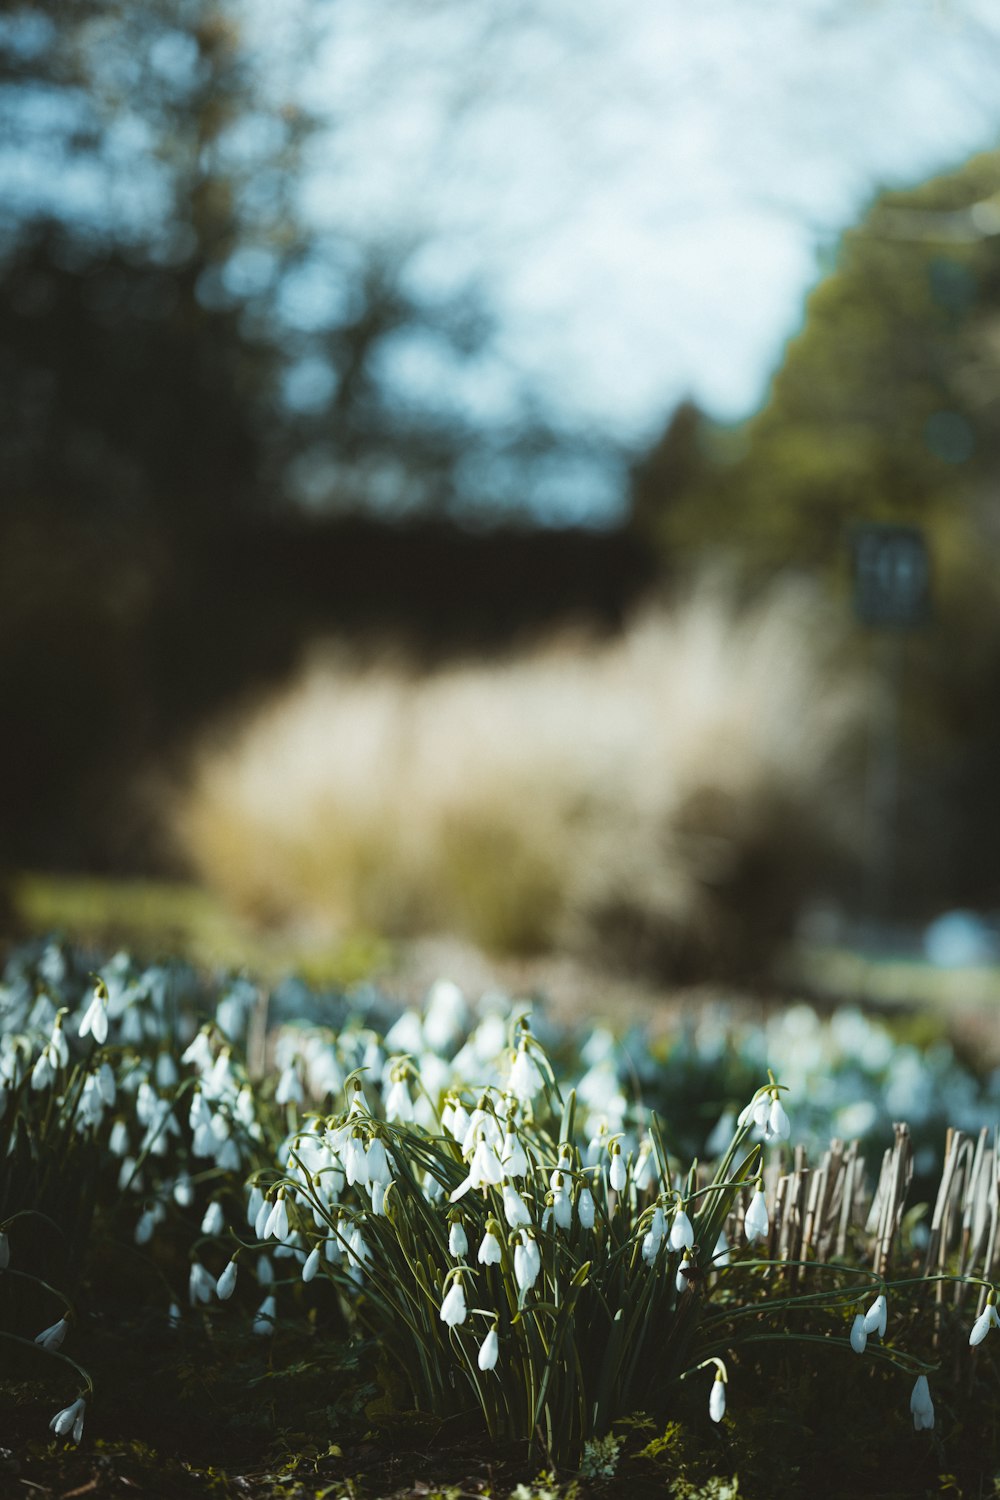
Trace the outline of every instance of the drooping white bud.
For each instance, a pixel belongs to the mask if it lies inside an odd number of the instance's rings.
[[[479,1263],[487,1265],[500,1263],[502,1259],[502,1247],[496,1236],[488,1226],[477,1252],[477,1259]]]
[[[464,1289],[460,1276],[456,1276],[444,1298],[439,1313],[440,1318],[448,1327],[454,1327],[465,1322],[467,1315],[467,1307]]]
[[[514,1253],[514,1264],[515,1278],[520,1289],[525,1292],[533,1286],[540,1272],[541,1264],[540,1252],[535,1239],[521,1231]]]
[[[64,1341],[69,1326],[65,1317],[45,1329],[35,1337],[34,1342],[48,1352],[53,1352],[59,1349]]]
[[[726,1384],[720,1372],[717,1371],[710,1395],[709,1406],[709,1412],[711,1420],[717,1423],[721,1421],[726,1409]]]
[[[868,1333],[865,1323],[865,1316],[858,1312],[853,1321],[850,1336],[850,1341],[853,1351],[858,1354],[863,1353],[866,1347]]]
[[[456,1258],[464,1258],[468,1251],[468,1241],[466,1232],[462,1223],[456,1220],[450,1225],[449,1234],[449,1253]]]
[[[693,1227],[689,1218],[684,1209],[678,1206],[672,1221],[669,1238],[669,1248],[674,1251],[693,1248],[694,1240]]]
[[[49,1423],[49,1427],[57,1436],[64,1437],[70,1436],[73,1443],[79,1443],[82,1437],[85,1414],[85,1402],[83,1398],[79,1398],[69,1406],[56,1413]]]
[[[589,1187],[584,1186],[580,1191],[577,1202],[577,1210],[580,1223],[582,1228],[589,1231],[594,1228],[596,1214],[594,1198]]]
[[[499,1345],[497,1330],[493,1328],[488,1333],[479,1350],[477,1358],[478,1368],[484,1372],[494,1369],[498,1361]]]
[[[887,1302],[884,1294],[880,1294],[871,1305],[865,1314],[864,1323],[866,1333],[870,1335],[876,1332],[880,1339],[884,1339],[887,1325]]]
[[[744,1216],[744,1229],[747,1239],[751,1243],[766,1238],[769,1232],[770,1226],[765,1196],[762,1189],[758,1188],[753,1196]]]
[[[218,1279],[216,1286],[216,1293],[219,1299],[225,1301],[231,1297],[235,1289],[237,1277],[237,1263],[234,1257],[228,1263]]]
[[[621,1192],[626,1184],[626,1170],[624,1161],[621,1155],[620,1149],[616,1143],[613,1149],[609,1179],[611,1188],[617,1192]]]
[[[933,1429],[935,1422],[934,1408],[926,1376],[922,1375],[916,1379],[910,1399],[910,1408],[916,1430],[928,1430]]]

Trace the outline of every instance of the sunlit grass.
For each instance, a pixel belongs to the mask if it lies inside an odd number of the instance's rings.
[[[314,983],[349,985],[389,965],[392,951],[387,941],[369,932],[355,931],[334,939],[328,930],[269,929],[241,919],[218,895],[198,885],[146,880],[111,880],[23,873],[12,880],[10,890],[15,922],[23,932],[57,933],[72,941],[107,947],[125,946],[150,957],[170,952],[206,969],[252,970],[266,980],[277,980],[294,971]]]

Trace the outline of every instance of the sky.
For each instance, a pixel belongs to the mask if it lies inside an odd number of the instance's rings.
[[[472,411],[500,411],[525,379],[569,421],[600,425],[626,444],[650,440],[678,400],[689,394],[722,419],[740,419],[757,407],[827,254],[881,186],[908,186],[1000,141],[1000,7],[991,0],[648,0],[510,0],[504,7],[458,0],[336,0],[301,86],[306,103],[337,126],[315,142],[301,196],[305,215],[319,225],[412,241],[408,274],[430,296],[472,285],[482,288],[498,322],[494,358],[461,377],[461,399]],[[396,351],[392,379],[415,387],[456,378],[442,350],[427,339]]]
[[[679,401],[691,397],[718,419],[740,421],[762,403],[786,342],[802,324],[806,296],[831,264],[838,239],[885,186],[910,186],[1000,142],[1000,2],[991,0],[284,0],[215,0],[239,17],[259,103],[232,149],[266,160],[288,104],[306,108],[318,123],[303,147],[300,175],[281,187],[315,248],[276,291],[291,350],[297,333],[321,332],[344,316],[365,248],[390,249],[416,299],[432,308],[471,293],[493,326],[480,354],[464,357],[431,318],[383,342],[376,375],[404,403],[462,417],[485,432],[514,431],[526,409],[596,442],[558,472],[533,475],[527,508],[555,523],[612,520],[626,502],[628,457],[656,439]],[[144,110],[137,47],[148,46],[151,74],[183,87],[198,59],[191,35],[169,29],[168,8],[156,11],[157,39],[93,36],[89,52],[108,111],[102,154],[67,152],[64,142],[87,128],[88,100],[81,91],[7,88],[0,100],[0,218],[45,210],[84,219],[155,224],[167,235],[173,203]],[[283,391],[290,407],[320,413],[336,385],[325,357],[291,352]],[[224,271],[237,297],[269,284],[277,259],[251,242]],[[469,493],[519,495],[520,470],[481,483],[490,445],[470,457]],[[52,22],[23,7],[17,14],[16,43],[25,56],[44,50]],[[324,505],[338,485],[314,466],[300,503]],[[119,25],[112,10],[93,24]]]

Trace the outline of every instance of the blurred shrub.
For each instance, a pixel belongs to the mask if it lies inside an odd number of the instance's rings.
[[[622,964],[673,973],[754,967],[789,924],[804,893],[825,879],[844,852],[840,831],[850,812],[850,758],[860,701],[854,682],[837,663],[838,633],[812,590],[784,580],[753,606],[738,606],[719,578],[706,579],[669,610],[649,611],[611,642],[564,637],[502,660],[448,666],[418,674],[390,661],[364,671],[345,657],[317,656],[295,686],[200,752],[176,809],[177,838],[198,871],[244,909],[264,922],[363,925],[392,934],[449,926],[488,947],[521,951],[561,944]]]

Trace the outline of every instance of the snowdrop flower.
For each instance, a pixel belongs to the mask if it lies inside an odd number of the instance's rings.
[[[33,1090],[41,1091],[48,1087],[54,1078],[56,1071],[50,1048],[47,1044],[35,1062],[31,1075],[31,1086]]]
[[[454,1327],[466,1321],[468,1311],[461,1276],[457,1275],[454,1279],[442,1302],[439,1315],[440,1319],[449,1327]]]
[[[178,1082],[179,1074],[172,1054],[166,1049],[161,1049],[157,1056],[155,1067],[155,1079],[158,1087],[165,1090],[173,1087]]]
[[[552,1214],[558,1227],[567,1230],[571,1227],[573,1206],[572,1199],[560,1174],[555,1174],[560,1179],[552,1192]]]
[[[910,1407],[916,1431],[933,1429],[935,1421],[934,1408],[926,1376],[922,1375],[917,1378],[911,1394]]]
[[[68,1045],[62,1027],[62,1016],[64,1012],[60,1011],[55,1018],[48,1045],[54,1065],[63,1068],[67,1067],[69,1062],[69,1054]]]
[[[189,1276],[189,1302],[194,1307],[200,1303],[208,1304],[211,1300],[216,1288],[216,1281],[200,1262],[194,1261],[191,1266]]]
[[[182,1064],[192,1064],[199,1074],[205,1074],[213,1065],[213,1056],[207,1032],[203,1029],[199,1031],[193,1040],[182,1054],[181,1059]]]
[[[543,1077],[537,1065],[528,1050],[527,1043],[523,1038],[512,1060],[508,1086],[510,1090],[522,1103],[530,1103],[543,1087]]]
[[[995,1303],[992,1299],[994,1294],[991,1293],[983,1312],[976,1320],[970,1333],[969,1342],[970,1346],[976,1346],[982,1342],[991,1328],[1000,1325],[1000,1320]]]
[[[513,1185],[505,1182],[502,1189],[504,1214],[510,1229],[529,1226],[531,1222],[531,1217],[523,1198]]]
[[[304,1093],[296,1065],[292,1063],[284,1069],[279,1079],[275,1094],[275,1103],[280,1106],[290,1103],[302,1104],[304,1100]]]
[[[276,1319],[276,1300],[274,1294],[268,1294],[261,1303],[255,1316],[252,1326],[252,1331],[259,1335],[269,1335],[273,1333]]]
[[[364,1264],[370,1258],[370,1253],[361,1233],[360,1226],[355,1225],[352,1229],[347,1242],[346,1252],[350,1267],[350,1273],[356,1282],[361,1282]]]
[[[378,1136],[373,1136],[369,1142],[365,1156],[367,1179],[370,1184],[380,1184],[384,1188],[388,1186],[391,1180],[391,1174],[389,1160],[383,1140]]]
[[[887,1302],[884,1294],[880,1294],[875,1300],[864,1316],[864,1327],[867,1334],[877,1333],[880,1339],[884,1339],[887,1325]]]
[[[693,1263],[689,1255],[685,1253],[679,1265],[675,1278],[675,1285],[678,1293],[683,1293],[691,1284],[689,1274],[693,1269]]]
[[[633,1181],[637,1190],[643,1192],[654,1183],[654,1161],[652,1148],[647,1138],[640,1146],[633,1173]]]
[[[658,1251],[666,1233],[664,1212],[661,1206],[657,1204],[653,1213],[649,1229],[643,1239],[641,1251],[643,1260],[647,1265],[652,1266],[655,1261]]]
[[[678,1204],[671,1226],[668,1243],[671,1250],[691,1249],[694,1244],[694,1236],[693,1227],[689,1218],[683,1208]]]
[[[302,1274],[303,1283],[309,1283],[314,1278],[318,1271],[321,1257],[321,1247],[318,1243],[308,1255],[303,1265]]]
[[[166,1211],[163,1205],[157,1202],[146,1209],[138,1220],[134,1234],[134,1242],[139,1246],[149,1243],[153,1236],[156,1226],[164,1219]]]
[[[770,1100],[766,1090],[754,1097],[746,1107],[740,1112],[737,1121],[739,1128],[749,1124],[762,1129],[766,1129],[770,1113]]]
[[[589,1187],[585,1186],[580,1191],[577,1202],[577,1210],[580,1223],[582,1228],[589,1231],[594,1228],[596,1214],[594,1198]]]
[[[726,1382],[721,1370],[717,1370],[710,1395],[709,1406],[709,1412],[711,1420],[717,1423],[721,1421],[726,1409]]]
[[[468,1251],[468,1241],[465,1229],[460,1220],[456,1220],[451,1223],[449,1233],[449,1253],[459,1259],[464,1258]]]
[[[491,1219],[487,1222],[486,1231],[478,1250],[477,1257],[478,1262],[485,1265],[500,1264],[502,1259],[502,1248],[497,1233],[500,1227],[495,1220]]]
[[[206,1210],[201,1223],[201,1233],[208,1236],[216,1236],[222,1232],[225,1226],[225,1216],[221,1205],[217,1200],[213,1200]]]
[[[253,1225],[256,1238],[262,1241],[266,1236],[266,1231],[273,1208],[272,1202],[263,1196]]]
[[[747,1239],[751,1243],[766,1238],[769,1232],[770,1226],[765,1197],[762,1189],[759,1185],[744,1215],[744,1229]]]
[[[110,1152],[120,1158],[126,1157],[130,1144],[128,1130],[124,1119],[118,1118],[114,1123],[111,1130],[108,1143]]]
[[[289,1224],[284,1189],[279,1190],[264,1227],[263,1239],[273,1237],[280,1241],[284,1241],[289,1236]]]
[[[853,1320],[850,1336],[851,1347],[855,1353],[860,1354],[864,1352],[866,1346],[868,1334],[864,1314],[858,1313]]]
[[[530,1168],[525,1150],[519,1138],[513,1130],[508,1129],[504,1136],[500,1151],[500,1158],[505,1174],[513,1179],[525,1176]]]
[[[415,1111],[403,1074],[393,1072],[391,1085],[385,1097],[385,1109],[386,1117],[389,1122],[400,1121],[406,1123],[413,1122]]]
[[[251,1229],[255,1227],[257,1220],[266,1201],[258,1185],[254,1185],[251,1189],[249,1196],[246,1216],[248,1225]]]
[[[64,1437],[69,1435],[74,1443],[79,1443],[82,1437],[85,1414],[85,1402],[84,1398],[79,1398],[68,1407],[56,1413],[49,1423],[49,1427],[57,1436]]]
[[[98,1045],[103,1045],[107,1039],[108,1031],[108,992],[103,982],[99,982],[79,1027],[79,1037],[83,1038],[90,1034]]]
[[[467,1177],[450,1195],[450,1202],[456,1202],[471,1188],[479,1188],[489,1184],[498,1185],[503,1181],[503,1170],[495,1149],[488,1144],[484,1136],[480,1133],[480,1138],[474,1152]]]
[[[235,1289],[237,1278],[237,1262],[234,1256],[226,1266],[218,1279],[216,1286],[216,1294],[220,1300],[228,1300],[232,1295]]]
[[[612,1155],[610,1173],[610,1187],[617,1192],[621,1192],[624,1188],[626,1183],[626,1170],[624,1161],[622,1157],[619,1144],[615,1142],[612,1147]]]
[[[790,1131],[790,1121],[776,1093],[769,1109],[765,1130],[765,1139],[770,1142],[789,1139]]]
[[[54,1324],[44,1330],[35,1337],[34,1342],[48,1352],[54,1352],[60,1348],[65,1338],[69,1325],[64,1316]]]
[[[479,1350],[477,1358],[478,1369],[484,1372],[494,1369],[498,1361],[499,1345],[497,1329],[493,1327],[488,1333]]]
[[[713,1253],[713,1264],[717,1267],[730,1266],[729,1242],[723,1227],[719,1233]]]
[[[384,1204],[387,1188],[380,1182],[370,1183],[371,1203],[371,1211],[374,1216],[380,1216],[384,1214]]]
[[[534,1238],[522,1231],[518,1238],[514,1253],[514,1263],[515,1279],[522,1292],[529,1291],[536,1281],[541,1269],[541,1260],[539,1248]]]

